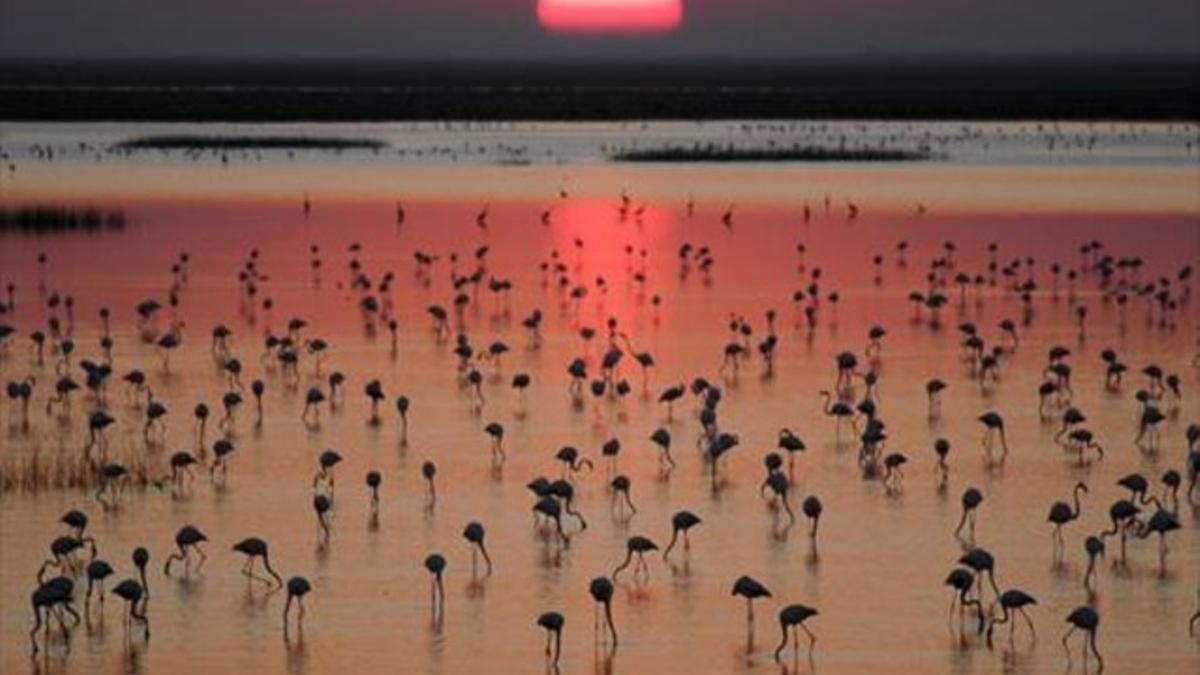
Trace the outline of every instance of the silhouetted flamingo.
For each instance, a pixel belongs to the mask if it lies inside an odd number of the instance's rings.
[[[133,620],[139,621],[143,625],[145,638],[148,640],[150,636],[150,628],[148,618],[143,610],[139,610],[139,603],[142,599],[144,594],[142,585],[134,579],[128,578],[121,582],[112,590],[113,594],[118,596],[125,600],[128,606],[128,611],[125,621],[126,631]]]
[[[663,559],[667,560],[671,551],[675,545],[679,535],[682,531],[684,540],[684,547],[687,551],[690,547],[689,532],[691,528],[701,523],[701,519],[690,511],[682,510],[675,513],[672,518],[672,536],[670,541],[663,553]]]
[[[299,612],[297,622],[299,628],[302,624],[305,611],[303,601],[303,597],[307,595],[311,590],[311,586],[306,578],[299,576],[292,576],[287,583],[287,599],[283,613],[284,628],[286,636],[288,625],[288,617],[293,600],[295,600],[299,608]]]
[[[815,645],[816,637],[805,625],[805,621],[818,614],[817,609],[798,604],[791,604],[780,610],[779,617],[782,633],[782,639],[774,654],[775,661],[780,661],[780,656],[787,643],[790,629],[794,640],[794,649],[798,651],[798,636],[797,627],[804,630],[810,641],[809,650],[810,658]]]
[[[611,605],[614,589],[613,583],[606,577],[600,576],[592,579],[589,585],[589,593],[597,604],[603,605],[608,632],[612,635],[612,643],[615,648],[618,640],[613,619]],[[598,615],[595,620],[595,632],[599,632],[599,620]]]
[[[994,576],[995,564],[994,558],[987,550],[977,547],[971,549],[959,558],[957,562],[968,567],[975,572],[977,582],[981,587],[982,583],[983,573],[986,573],[990,584],[996,597],[1001,596]]]
[[[431,460],[427,460],[422,463],[421,471],[426,483],[426,497],[428,505],[432,506],[436,501],[436,489],[434,479],[436,475],[436,466]]]
[[[1056,551],[1060,551],[1064,545],[1061,527],[1066,524],[1078,518],[1080,511],[1080,492],[1088,493],[1087,487],[1084,483],[1080,482],[1075,485],[1073,493],[1074,499],[1074,508],[1062,501],[1056,501],[1051,507],[1047,521],[1054,524],[1053,536],[1056,543]]]
[[[805,443],[788,428],[783,428],[778,432],[777,447],[787,452],[789,477],[794,475],[794,458],[796,454],[805,451],[806,447]]]
[[[32,651],[35,655],[39,650],[36,638],[37,631],[45,624],[46,635],[45,640],[49,638],[49,622],[53,609],[61,607],[75,618],[76,622],[80,620],[72,605],[73,581],[65,576],[59,576],[39,584],[38,588],[31,594],[31,604],[35,617],[35,624],[29,633],[32,647]],[[59,621],[65,641],[68,636],[67,627],[60,615]]]
[[[953,570],[947,577],[944,583],[955,590],[950,608],[951,617],[956,606],[960,607],[960,614],[967,606],[975,606],[978,618],[978,632],[982,633],[986,623],[982,603],[979,599],[969,597],[971,589],[975,585],[976,577],[974,573],[967,569],[959,567]]]
[[[175,536],[175,542],[178,550],[170,555],[165,562],[163,570],[164,575],[169,575],[172,562],[178,560],[185,562],[185,574],[189,572],[191,563],[190,551],[194,551],[200,556],[200,560],[196,568],[198,572],[207,557],[200,547],[201,543],[207,541],[207,537],[202,532],[192,525],[183,525]]]
[[[93,560],[87,565],[86,572],[88,583],[85,598],[85,614],[90,616],[90,602],[93,592],[93,587],[97,587],[102,606],[103,604],[104,580],[115,572],[106,561],[100,560]]]
[[[538,617],[537,625],[547,631],[547,640],[545,652],[553,667],[557,667],[561,653],[561,640],[562,632],[565,622],[563,615],[557,612],[545,612]],[[553,653],[551,648],[553,638]],[[554,658],[550,659],[552,653]]]
[[[232,546],[232,550],[245,554],[248,558],[242,569],[242,573],[251,579],[256,579],[270,584],[269,580],[255,576],[253,570],[254,563],[257,558],[261,558],[265,570],[274,580],[278,587],[283,587],[283,581],[270,565],[267,541],[257,537],[249,537]]]
[[[427,571],[432,575],[431,595],[435,613],[440,613],[444,606],[444,597],[443,576],[446,566],[446,561],[444,557],[437,553],[432,553],[426,557],[423,564]]]
[[[659,427],[650,435],[650,440],[658,446],[661,450],[660,459],[660,464],[664,459],[668,466],[672,468],[676,465],[670,453],[670,449],[672,437],[669,431],[663,427]]]
[[[974,538],[976,515],[976,510],[983,500],[983,495],[979,490],[973,487],[969,487],[964,492],[961,499],[963,512],[959,523],[955,531],[955,536],[959,537],[964,526],[969,525],[970,539]]]
[[[758,581],[748,576],[741,576],[733,584],[731,594],[745,598],[747,605],[747,612],[748,644],[752,642],[754,617],[753,610],[753,603],[755,599],[772,597],[770,591]]]
[[[646,552],[658,550],[657,546],[649,539],[643,536],[632,536],[627,541],[627,555],[624,561],[617,567],[616,567],[611,575],[612,580],[615,582],[619,573],[629,566],[635,554],[638,559],[638,567],[635,571],[635,577],[638,570],[643,570],[648,580],[649,572],[649,568],[644,558]]]
[[[483,557],[487,566],[487,572],[490,576],[492,572],[492,562],[484,544],[485,532],[483,525],[478,522],[472,521],[465,526],[462,536],[473,546],[472,551],[472,566],[474,570],[475,563],[476,549]]]
[[[341,455],[333,449],[326,449],[319,454],[318,459],[318,470],[314,477],[312,484],[314,491],[322,481],[327,484],[332,495],[335,481],[334,469],[339,462],[343,461]]]
[[[987,643],[991,649],[994,629],[997,624],[1010,623],[1010,644],[1012,643],[1015,633],[1015,623],[1012,622],[1013,612],[1020,613],[1027,623],[1036,642],[1036,632],[1032,621],[1025,610],[1025,607],[1037,604],[1037,600],[1020,589],[1010,589],[1000,594],[997,601],[1004,614],[999,618],[994,618],[994,605],[992,613],[993,617],[987,631]]]
[[[1007,455],[1008,449],[1005,433],[1003,418],[997,413],[992,410],[979,416],[979,420],[985,427],[985,432],[982,443],[989,456],[992,449],[995,437],[998,436],[1001,444],[1002,452],[1001,458]]]
[[[1087,667],[1087,656],[1089,644],[1099,664],[1099,673],[1103,670],[1103,660],[1096,646],[1096,635],[1100,620],[1098,612],[1090,606],[1081,606],[1074,609],[1066,618],[1066,622],[1072,625],[1061,640],[1068,657],[1068,667],[1070,663],[1070,652],[1066,642],[1076,629],[1085,631],[1086,635],[1082,651],[1084,664],[1083,669],[1086,674]]]

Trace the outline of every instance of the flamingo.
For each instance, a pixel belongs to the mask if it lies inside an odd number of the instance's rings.
[[[487,567],[487,572],[490,576],[492,572],[492,562],[484,544],[485,530],[482,524],[473,520],[465,526],[462,536],[472,545],[472,567],[474,570],[475,564],[476,549],[483,557]]]
[[[786,646],[790,629],[794,640],[794,649],[798,650],[798,638],[797,627],[804,630],[809,639],[809,652],[810,658],[816,641],[816,637],[805,624],[808,619],[819,614],[816,609],[800,604],[791,604],[782,609],[779,614],[779,620],[782,632],[782,639],[774,654],[775,661],[779,662],[783,650]]]
[[[753,600],[772,597],[770,591],[762,584],[751,577],[743,575],[734,582],[731,591],[731,595],[743,597],[746,601],[747,607],[748,644],[752,643],[754,615],[753,610]]]
[[[658,548],[653,541],[643,536],[632,536],[627,541],[627,553],[626,557],[622,563],[616,567],[611,575],[612,580],[615,582],[619,573],[629,566],[636,554],[638,567],[635,570],[635,578],[638,570],[643,571],[648,580],[649,574],[649,568],[644,558],[644,554],[648,552],[658,550]]]
[[[288,619],[293,600],[295,600],[299,610],[297,625],[301,629],[305,611],[303,599],[312,589],[310,582],[305,578],[301,576],[292,576],[288,581],[286,585],[287,591],[287,599],[283,613],[285,635],[287,634],[288,624]]]
[[[1073,493],[1074,499],[1074,508],[1062,501],[1057,501],[1051,506],[1047,520],[1054,525],[1053,535],[1056,545],[1056,551],[1060,551],[1064,545],[1061,527],[1078,518],[1080,511],[1080,493],[1087,493],[1088,489],[1085,483],[1079,482],[1075,485]]]
[[[561,642],[562,632],[565,622],[563,615],[557,612],[544,612],[537,618],[537,625],[547,631],[547,641],[545,651],[547,657],[553,667],[557,668],[561,653]],[[553,652],[551,647],[553,639]]]
[[[964,492],[961,499],[962,507],[962,516],[958,525],[955,531],[955,536],[960,537],[963,527],[969,525],[969,529],[971,540],[974,536],[976,519],[976,510],[983,500],[983,495],[979,490],[973,487],[968,487]]]
[[[675,513],[672,517],[672,536],[668,545],[663,553],[663,560],[667,560],[671,551],[674,547],[681,532],[683,533],[684,545],[685,552],[690,548],[690,542],[688,535],[691,528],[694,527],[702,522],[699,517],[687,510],[682,510]]]
[[[144,611],[144,607],[139,610],[139,604],[142,600],[144,595],[143,586],[136,580],[127,578],[113,588],[112,593],[123,599],[128,604],[128,611],[125,621],[125,625],[127,632],[132,621],[138,621],[143,625],[145,639],[149,641],[150,633],[149,621]]]
[[[163,570],[164,575],[169,575],[171,565],[176,559],[185,563],[185,573],[190,572],[191,560],[190,552],[194,550],[200,559],[196,567],[197,572],[208,557],[200,547],[201,543],[207,541],[207,537],[198,529],[191,524],[180,527],[175,537],[177,551],[169,556],[165,562]]]
[[[608,632],[612,637],[612,643],[615,648],[618,640],[612,613],[611,605],[614,589],[612,581],[608,577],[600,576],[592,579],[589,585],[589,593],[598,605],[603,605]],[[595,632],[599,632],[599,619],[597,615],[595,622]]]
[[[1074,609],[1066,618],[1066,622],[1072,624],[1061,640],[1068,657],[1068,665],[1070,661],[1070,651],[1067,645],[1067,641],[1076,630],[1083,630],[1086,634],[1082,650],[1085,673],[1087,668],[1087,655],[1089,645],[1098,662],[1099,666],[1098,673],[1103,670],[1103,660],[1096,646],[1096,636],[1100,620],[1099,614],[1094,608],[1087,606],[1081,606]]]
[[[986,621],[984,615],[982,603],[979,599],[970,597],[970,592],[976,581],[975,574],[966,568],[959,567],[954,569],[947,577],[944,583],[955,590],[950,608],[951,617],[956,606],[960,607],[960,612],[969,606],[975,606],[978,617],[978,631],[983,632]]]
[[[997,624],[1010,623],[1010,644],[1015,636],[1015,624],[1013,620],[1013,614],[1018,613],[1025,619],[1036,642],[1036,632],[1032,620],[1026,612],[1025,607],[1038,604],[1036,599],[1019,589],[1010,589],[1000,594],[997,602],[1003,612],[1001,618],[992,618],[987,631],[987,643],[991,649],[994,629]],[[990,613],[994,616],[994,611]]]
[[[265,570],[271,576],[279,588],[284,585],[282,578],[273,570],[270,564],[268,546],[266,541],[257,537],[249,537],[239,542],[232,547],[233,551],[241,553],[248,557],[242,569],[242,573],[249,579],[262,581],[269,584],[270,581],[254,575],[253,568],[256,559],[261,558]]]

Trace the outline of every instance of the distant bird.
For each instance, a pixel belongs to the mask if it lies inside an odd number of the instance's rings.
[[[372,512],[377,512],[379,504],[379,488],[382,481],[382,477],[379,471],[371,470],[366,475],[365,482],[370,493],[370,497]]]
[[[609,578],[601,576],[593,578],[589,585],[589,593],[598,605],[603,605],[607,630],[611,634],[613,647],[617,645],[618,640],[613,619],[611,604],[614,591],[614,586]],[[599,633],[599,617],[595,621],[595,630]]]
[[[253,567],[256,559],[261,558],[265,570],[271,576],[278,587],[283,587],[283,581],[270,565],[268,547],[267,543],[263,539],[256,537],[249,537],[235,544],[231,549],[248,557],[241,571],[249,578],[270,583],[268,579],[263,579],[254,575]]]
[[[484,544],[485,531],[483,525],[478,522],[472,521],[465,526],[462,536],[472,545],[472,565],[473,569],[475,565],[476,549],[483,557],[487,567],[487,572],[490,576],[492,572],[492,562]]]
[[[434,611],[440,613],[444,606],[444,595],[443,576],[446,566],[446,559],[441,555],[437,553],[432,553],[425,558],[424,562],[424,566],[428,572],[432,575],[431,594]]]
[[[774,654],[775,661],[779,662],[783,650],[787,644],[790,629],[793,639],[794,649],[798,651],[798,636],[797,627],[804,630],[810,641],[809,650],[810,657],[817,637],[806,627],[805,623],[808,619],[818,614],[817,609],[798,604],[793,604],[787,606],[779,612],[779,617],[782,633],[782,639]]]
[[[1068,665],[1070,661],[1070,651],[1067,645],[1067,641],[1076,630],[1083,630],[1086,634],[1082,649],[1083,659],[1083,671],[1087,672],[1087,655],[1089,645],[1098,662],[1099,668],[1097,672],[1103,671],[1103,660],[1096,646],[1096,636],[1100,620],[1098,612],[1091,607],[1085,605],[1075,608],[1066,618],[1066,622],[1072,624],[1061,640],[1068,657]]]
[[[321,452],[318,458],[318,470],[313,479],[312,484],[313,489],[317,489],[318,485],[323,482],[327,483],[332,494],[335,481],[334,469],[342,460],[342,456],[337,452],[331,449],[328,449]]]
[[[288,581],[286,585],[287,591],[287,599],[283,613],[284,628],[286,636],[288,625],[288,616],[294,599],[299,609],[297,624],[298,628],[302,626],[305,610],[303,602],[303,598],[311,591],[311,586],[309,582],[306,578],[299,576],[293,576]]]
[[[330,535],[330,529],[328,519],[328,513],[332,506],[332,503],[328,496],[322,494],[318,494],[313,496],[313,507],[317,517],[319,527],[321,528],[323,538],[327,540]]]
[[[1074,492],[1074,508],[1062,501],[1058,501],[1053,504],[1049,512],[1048,521],[1054,525],[1053,535],[1056,543],[1056,550],[1061,550],[1064,545],[1061,527],[1066,524],[1078,518],[1080,511],[1080,493],[1087,493],[1088,489],[1084,483],[1080,482],[1075,485]]]
[[[624,561],[616,568],[610,576],[614,582],[621,571],[628,567],[636,554],[638,566],[635,570],[635,578],[638,570],[643,571],[648,579],[649,573],[649,568],[644,558],[644,554],[648,552],[658,550],[653,541],[643,536],[632,536],[627,541],[627,555]]]
[[[976,518],[976,510],[983,500],[983,495],[979,490],[973,487],[969,487],[964,492],[961,498],[962,510],[962,516],[958,525],[955,531],[955,536],[960,538],[963,527],[969,525],[969,532],[972,540],[974,537]]]
[[[777,447],[787,452],[789,477],[794,475],[794,459],[796,454],[805,451],[806,447],[805,443],[788,428],[784,428],[779,431],[777,441]]]
[[[984,572],[986,574],[995,595],[999,598],[1000,592],[995,581],[995,563],[994,558],[988,550],[976,547],[969,550],[956,561],[969,568],[975,573],[977,583],[981,588]]]
[[[993,646],[992,639],[995,626],[999,624],[1009,623],[1010,629],[1010,644],[1015,636],[1015,623],[1013,619],[1013,614],[1018,613],[1024,618],[1035,640],[1036,640],[1036,632],[1032,620],[1026,612],[1025,607],[1037,604],[1037,600],[1020,589],[1010,589],[1000,594],[997,603],[1003,612],[1001,618],[992,618],[987,631],[987,641],[989,648]],[[993,606],[993,616],[995,607]]]
[[[670,541],[663,553],[663,560],[667,560],[671,551],[674,547],[681,532],[682,532],[684,541],[684,550],[690,549],[690,542],[688,537],[690,529],[702,522],[699,517],[687,510],[682,510],[675,513],[672,517],[672,536]]]
[[[810,537],[815,544],[820,519],[823,509],[821,501],[815,496],[808,496],[802,504],[802,512],[811,521]]]
[[[1084,587],[1091,590],[1091,580],[1095,573],[1096,562],[1097,558],[1103,557],[1105,552],[1105,546],[1102,538],[1095,536],[1088,536],[1084,543],[1085,551],[1088,557],[1088,564],[1084,579]]]
[[[31,595],[31,604],[35,617],[35,624],[29,634],[34,655],[40,650],[35,636],[44,624],[46,629],[46,640],[49,636],[49,621],[55,609],[60,608],[70,614],[78,622],[80,618],[72,606],[72,597],[74,584],[72,580],[64,576],[59,576],[39,584],[37,588]],[[59,618],[65,640],[67,637],[67,628],[65,623]]]
[[[682,385],[673,386],[666,389],[660,394],[658,401],[661,403],[666,403],[668,408],[668,412],[667,419],[669,423],[673,418],[673,406],[674,402],[683,397],[686,391],[686,386]]]
[[[106,578],[112,575],[114,571],[110,565],[106,561],[100,560],[93,560],[88,565],[86,569],[86,574],[88,583],[85,595],[85,614],[90,615],[90,601],[93,594],[93,587],[97,589],[101,604],[103,606],[104,583]]]
[[[561,654],[561,642],[562,632],[565,622],[563,615],[557,612],[545,612],[538,617],[537,625],[547,631],[547,641],[545,651],[548,660],[550,660],[553,667],[557,667]]]
[[[670,449],[672,438],[670,433],[666,428],[660,427],[650,435],[650,440],[660,448],[660,463],[665,460],[668,467],[675,468],[675,462],[670,453]]]
[[[994,443],[998,437],[1002,450],[1001,457],[1007,456],[1008,448],[1005,433],[1004,419],[997,413],[993,411],[979,416],[979,421],[985,426],[985,432],[982,442],[984,449],[991,453]]]
[[[143,609],[139,609],[139,603],[143,599],[144,591],[142,585],[134,579],[125,579],[112,589],[112,593],[126,601],[128,608],[128,612],[125,622],[126,630],[128,630],[132,621],[137,621],[141,623],[144,629],[144,637],[148,640],[150,636],[150,627],[148,618]]]
[[[772,597],[771,593],[766,587],[756,580],[748,576],[741,576],[734,583],[731,591],[731,595],[740,596],[746,600],[747,604],[747,621],[749,633],[753,635],[753,623],[754,619],[753,608],[753,601],[762,598],[768,598]]]
[[[959,567],[954,569],[947,577],[944,583],[955,590],[950,609],[951,615],[956,606],[960,608],[960,612],[973,605],[976,609],[979,623],[978,631],[982,632],[986,624],[982,603],[978,598],[971,598],[970,593],[975,583],[976,575],[968,569]]]
[[[200,547],[201,543],[207,541],[207,537],[202,532],[192,525],[185,525],[178,530],[175,539],[177,551],[169,556],[165,562],[163,570],[164,575],[169,575],[172,562],[178,560],[185,563],[185,574],[191,571],[191,552],[195,551],[200,559],[196,567],[197,572],[208,557]]]
[[[427,460],[422,463],[421,471],[427,487],[426,493],[427,505],[432,506],[436,501],[436,489],[434,481],[437,469],[435,464],[431,460]]]

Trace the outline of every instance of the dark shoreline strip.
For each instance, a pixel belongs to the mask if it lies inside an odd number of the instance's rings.
[[[120,150],[240,150],[251,149],[274,150],[339,150],[356,149],[377,150],[386,147],[386,143],[374,139],[356,138],[289,136],[222,136],[200,135],[159,135],[133,138],[113,144],[113,148]]]
[[[713,145],[694,146],[668,146],[655,148],[624,150],[609,154],[610,161],[656,163],[737,162],[876,162],[925,161],[935,158],[930,152],[883,148],[846,148],[811,146],[776,148],[741,148]]]

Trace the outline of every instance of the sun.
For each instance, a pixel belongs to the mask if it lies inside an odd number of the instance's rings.
[[[563,33],[660,33],[672,31],[681,24],[683,13],[682,0],[538,0],[537,10],[539,22],[546,30]]]

